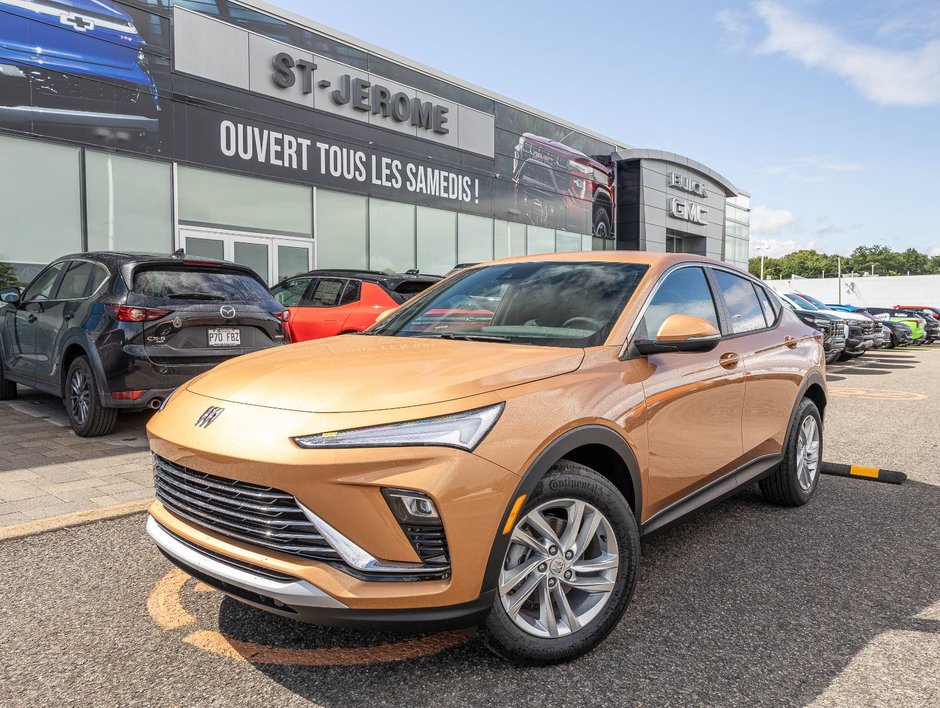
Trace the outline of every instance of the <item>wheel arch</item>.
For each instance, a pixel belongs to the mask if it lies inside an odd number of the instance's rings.
[[[632,510],[639,526],[642,509],[642,487],[639,466],[631,447],[621,435],[606,426],[594,424],[580,427],[564,432],[542,450],[524,473],[502,516],[492,545],[481,588],[482,593],[494,587],[497,581],[500,566],[508,545],[509,535],[502,533],[516,499],[523,494],[529,495],[538,483],[558,461],[567,460],[585,465],[605,477],[621,491]]]
[[[794,401],[784,441],[789,440],[792,429],[796,422],[796,413],[801,401],[805,398],[811,399],[819,411],[821,419],[825,422],[825,410],[827,405],[828,399],[826,391],[826,383],[824,375],[817,371],[813,371],[804,380]]]
[[[96,386],[98,390],[99,400],[106,406],[109,399],[103,367],[96,348],[92,346],[80,336],[72,336],[63,343],[59,374],[57,378],[60,386],[60,397],[65,398],[68,372],[71,365],[78,357],[86,356],[95,375]]]

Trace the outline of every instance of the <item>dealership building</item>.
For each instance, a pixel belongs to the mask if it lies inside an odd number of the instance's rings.
[[[47,261],[64,254],[90,250],[169,251],[231,259],[251,266],[271,283],[310,268],[348,268],[445,273],[456,264],[542,252],[623,249],[698,253],[747,267],[749,196],[716,171],[686,156],[631,146],[472,85],[280,9],[252,0],[0,0],[0,262],[13,265],[0,273],[24,283]]]

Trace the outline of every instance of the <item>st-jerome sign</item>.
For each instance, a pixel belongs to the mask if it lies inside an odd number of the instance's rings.
[[[378,115],[400,123],[408,123],[419,128],[443,135],[448,134],[447,119],[448,108],[401,92],[392,93],[386,86],[344,73],[339,79],[339,87],[333,88],[330,80],[317,81],[317,87],[328,92],[331,100],[338,106],[350,105],[353,109]],[[299,74],[301,93],[310,94],[313,90],[313,75],[317,68],[315,63],[307,59],[295,59],[288,53],[282,52],[275,55],[272,61],[274,70],[272,77],[274,84],[284,90],[295,85]]]

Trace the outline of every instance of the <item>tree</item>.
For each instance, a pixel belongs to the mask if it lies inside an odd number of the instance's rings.
[[[18,282],[15,272],[11,264],[0,262],[0,288],[15,286]]]

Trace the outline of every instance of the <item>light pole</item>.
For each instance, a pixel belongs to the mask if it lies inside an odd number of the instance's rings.
[[[841,277],[842,271],[841,256],[837,256],[838,266],[838,304],[842,305]]]
[[[755,250],[760,252],[761,263],[760,268],[760,278],[763,282],[764,278],[764,266],[765,252],[767,248],[766,246],[755,246]]]

